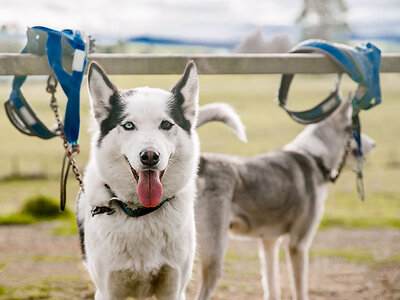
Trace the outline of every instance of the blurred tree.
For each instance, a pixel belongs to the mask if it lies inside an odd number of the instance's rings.
[[[304,0],[302,11],[296,21],[301,27],[301,38],[304,39],[316,38],[334,41],[344,41],[348,39],[350,33],[350,29],[346,21],[347,6],[343,0]]]
[[[22,29],[21,26],[16,23],[9,23],[0,25],[0,53],[12,53],[21,51],[22,46],[25,41],[25,37],[24,33],[26,29]]]

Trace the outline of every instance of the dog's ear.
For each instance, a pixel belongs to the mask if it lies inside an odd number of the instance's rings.
[[[89,93],[91,101],[92,108],[94,115],[97,120],[101,120],[105,118],[108,114],[111,109],[110,99],[113,95],[118,94],[118,91],[114,84],[112,83],[107,75],[101,66],[96,62],[92,62],[89,66],[88,77],[88,85]]]
[[[349,93],[348,97],[341,105],[339,109],[341,110],[343,114],[347,115],[351,115],[352,111],[352,102],[354,94],[353,93]]]
[[[333,115],[333,119],[335,120],[338,125],[338,127],[345,127],[351,125],[352,108],[352,104],[353,94],[350,93],[347,99],[343,101]]]
[[[198,84],[198,79],[196,67],[193,61],[190,61],[186,66],[185,70],[181,78],[176,85],[172,88],[171,92],[173,95],[173,99],[171,105],[171,112],[172,116],[179,126],[188,131],[190,131],[190,129],[195,127],[196,123],[198,108],[198,95],[199,91]]]

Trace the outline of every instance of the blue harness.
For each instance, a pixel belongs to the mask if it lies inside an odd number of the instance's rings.
[[[80,89],[86,63],[86,46],[81,32],[69,30],[58,31],[44,27],[37,26],[28,29],[27,33],[28,41],[21,53],[31,53],[40,56],[47,55],[49,65],[60,83],[64,92],[68,99],[64,119],[64,130],[68,143],[73,146],[77,145],[79,135],[80,119],[79,113],[80,95]],[[5,103],[5,110],[10,120],[18,130],[27,135],[39,137],[43,139],[48,139],[61,134],[55,129],[49,129],[41,122],[25,99],[21,91],[21,88],[26,79],[26,76],[15,76],[12,85],[12,91],[9,98]],[[71,55],[73,58],[71,75],[64,69],[62,59]]]
[[[321,40],[307,40],[293,47],[290,53],[302,53],[319,52],[329,57],[339,66],[341,70],[349,75],[353,80],[359,84],[352,101],[353,113],[352,112],[353,128],[353,135],[358,147],[358,165],[356,170],[357,176],[357,185],[360,197],[364,201],[364,190],[362,180],[362,164],[361,131],[360,120],[358,115],[361,110],[368,110],[381,102],[381,96],[379,74],[381,59],[381,51],[371,43],[362,44],[354,48],[346,45],[326,42]],[[318,122],[324,119],[328,116],[340,105],[341,101],[339,90],[341,75],[339,73],[339,78],[334,91],[324,100],[319,104],[309,110],[303,111],[292,111],[286,106],[289,87],[295,74],[283,74],[281,80],[278,97],[280,106],[296,121],[303,124],[309,124]]]

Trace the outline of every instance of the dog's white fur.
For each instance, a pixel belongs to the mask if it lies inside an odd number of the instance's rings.
[[[117,90],[100,66],[92,64],[89,68],[88,84],[93,114],[96,120],[96,127],[92,135],[91,155],[84,177],[84,192],[80,192],[77,208],[77,218],[86,257],[86,266],[96,286],[95,299],[124,299],[129,296],[141,299],[154,295],[159,299],[185,299],[185,288],[191,276],[195,247],[194,202],[196,187],[195,183],[199,152],[199,141],[195,129],[197,120],[198,100],[198,80],[195,66],[192,61],[187,67],[177,89],[183,97],[184,103],[174,103],[174,94],[165,90],[144,87],[126,91]],[[125,156],[136,171],[144,168],[139,158],[139,153],[145,149],[151,149],[160,152],[160,160],[156,167],[159,171],[166,170],[162,180],[163,191],[161,199],[176,196],[157,210],[147,215],[136,218],[128,217],[118,207],[113,215],[101,214],[92,217],[91,210],[96,206],[109,206],[110,192],[103,184],[109,185],[118,198],[134,209],[141,205],[137,192],[137,185]],[[102,133],[105,121],[113,113],[113,105],[123,111],[123,117],[106,134]],[[170,112],[173,105],[179,106],[184,118],[190,122],[190,128],[183,129],[173,119]],[[171,130],[161,130],[160,124],[164,119],[174,124]],[[128,121],[134,122],[136,130],[126,131],[121,125]],[[110,98],[116,95],[113,104]]]

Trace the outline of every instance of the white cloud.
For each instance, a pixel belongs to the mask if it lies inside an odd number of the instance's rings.
[[[3,0],[0,12],[0,24],[17,23],[24,31],[27,26],[40,25],[58,29],[71,28],[82,29],[91,34],[100,34],[118,38],[141,35],[148,35],[192,39],[196,39],[220,41],[228,41],[240,39],[255,27],[264,27],[268,25],[289,25],[293,24],[302,7],[303,0],[156,0],[71,0],[65,1],[43,0]],[[369,22],[385,22],[389,20],[398,20],[400,13],[400,0],[352,0],[347,2],[349,7],[348,18],[350,23]]]

